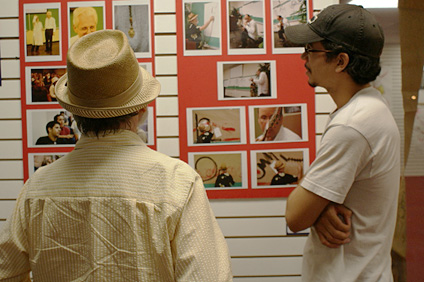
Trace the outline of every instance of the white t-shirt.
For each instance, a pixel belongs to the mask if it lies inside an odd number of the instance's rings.
[[[400,177],[400,138],[398,129],[391,113],[380,93],[373,88],[369,87],[356,93],[346,105],[330,115],[330,119],[323,134],[320,148],[315,159],[301,184],[306,189],[324,198],[337,203],[342,203],[353,211],[352,222],[351,242],[336,249],[327,248],[321,244],[314,228],[312,228],[304,250],[304,255],[302,277],[303,281],[324,282],[372,282],[393,281],[390,253],[395,225]]]
[[[267,95],[269,94],[269,85],[267,76],[265,72],[260,72],[258,79],[253,79],[253,82],[257,84],[258,88],[258,95],[264,94]]]
[[[53,17],[47,18],[46,16],[45,23],[45,29],[56,29],[55,17],[54,19]]]
[[[252,18],[250,21],[244,24],[244,28],[245,27],[249,37],[255,40],[257,39],[258,35],[257,27],[256,23]]]

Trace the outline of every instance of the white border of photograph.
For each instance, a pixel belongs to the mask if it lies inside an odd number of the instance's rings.
[[[216,146],[239,145],[246,144],[246,128],[245,111],[245,107],[241,106],[233,106],[231,107],[195,107],[186,109],[187,131],[187,140],[188,146]],[[202,143],[198,144],[193,142],[193,137],[194,139],[193,132],[194,128],[193,127],[193,110],[225,110],[227,109],[239,109],[240,115],[240,142],[236,142],[232,143],[228,142],[210,143]]]
[[[217,62],[217,74],[218,100],[225,100],[223,101],[232,100],[255,100],[272,99],[276,99],[277,95],[276,62],[275,60],[262,60],[258,61],[231,61]],[[270,76],[271,85],[268,86],[271,92],[271,96],[244,97],[236,98],[237,97],[231,98],[224,98],[224,89],[223,68],[224,64],[262,64],[264,63],[270,63]],[[254,75],[249,78],[257,77]]]
[[[257,181],[257,161],[256,157],[257,153],[268,153],[283,152],[281,153],[288,152],[293,152],[302,151],[303,153],[303,174],[306,172],[309,167],[309,149],[307,148],[297,148],[293,149],[278,149],[256,150],[251,150],[250,152],[251,168],[251,177],[252,189],[285,188],[295,187],[299,184],[277,185],[268,185],[258,186]],[[277,173],[277,171],[274,172]],[[299,181],[300,183],[300,178]]]
[[[226,0],[226,9],[227,13],[225,13],[227,16],[226,22],[227,22],[226,30],[227,34],[227,45],[228,55],[240,55],[261,54],[266,54],[267,50],[267,35],[266,24],[265,1],[263,0],[256,0],[250,1],[246,0]],[[231,48],[230,45],[230,23],[229,18],[228,18],[230,14],[229,9],[229,1],[234,2],[262,2],[262,10],[264,22],[263,23],[263,48]]]
[[[54,155],[58,155],[62,157],[66,155],[68,153],[62,152],[43,152],[41,153],[28,153],[28,171],[30,178],[34,172],[34,156],[39,155],[47,155],[49,156]]]
[[[213,152],[189,152],[188,155],[188,164],[194,169],[195,169],[195,165],[194,160],[195,155],[214,155],[237,154],[237,153],[241,155],[241,160],[242,182],[242,186],[240,187],[228,187],[218,188],[220,187],[207,188],[205,187],[206,190],[214,191],[219,190],[225,190],[244,189],[248,189],[248,179],[247,158],[247,152],[245,151],[217,151]]]
[[[31,74],[31,70],[36,69],[65,69],[66,71],[66,66],[29,66],[25,67],[25,84],[26,102],[27,104],[40,105],[58,104],[58,102],[57,101],[47,102],[32,102],[32,87]]]
[[[271,12],[270,10],[271,20],[271,25],[272,29],[271,31],[271,35],[272,53],[275,54],[302,54],[304,51],[304,47],[287,47],[275,48],[274,35],[274,24],[273,22],[277,15],[274,15],[273,8],[273,1],[275,0],[270,0],[270,6]],[[309,0],[304,0],[306,1],[306,5],[307,21],[309,20],[309,13],[310,9]]]
[[[92,1],[88,2],[68,2],[67,9],[66,14],[67,12],[67,22],[68,42],[68,47],[69,49],[71,38],[71,31],[72,25],[70,21],[71,18],[70,13],[70,9],[72,8],[85,7],[102,7],[103,13],[103,30],[107,29],[106,26],[106,13],[105,2],[103,1]]]
[[[277,143],[300,142],[305,142],[309,141],[308,130],[307,103],[299,103],[297,104],[288,104],[254,105],[250,105],[248,109],[249,113],[249,120],[250,144],[262,144]],[[275,141],[256,141],[255,132],[255,128],[256,122],[254,114],[254,109],[264,107],[268,108],[269,107],[298,107],[301,106],[301,119],[302,135],[301,140]],[[284,122],[284,116],[283,118],[283,124]]]
[[[149,45],[149,51],[147,52],[134,52],[137,59],[138,58],[151,58],[152,56],[152,42],[151,29],[152,29],[151,12],[150,0],[132,0],[130,1],[112,1],[112,28],[115,28],[115,6],[127,6],[132,5],[130,6],[141,5],[147,5],[148,7],[148,19],[149,27],[148,31]]]
[[[154,145],[155,130],[154,125],[154,108],[152,107],[147,107],[147,130],[147,137],[146,144],[149,145]],[[142,126],[141,124],[137,127],[141,128]]]
[[[34,10],[38,9],[42,10],[53,9],[58,9],[58,13],[62,18],[61,7],[61,3],[55,3],[51,2],[53,3],[23,4],[24,14],[24,43],[23,41],[24,46],[25,62],[34,62],[57,61],[62,61],[62,48],[63,34],[63,30],[61,26],[62,19],[55,19],[57,27],[60,33],[59,38],[59,55],[48,55],[32,56],[28,56],[27,51],[27,32],[26,28],[27,24],[27,19],[26,15],[28,9]],[[43,24],[43,34],[44,32],[44,22]]]
[[[183,0],[182,7],[182,13],[183,39],[183,46],[184,56],[203,56],[218,55],[222,55],[222,45],[223,47],[222,38],[222,31],[221,24],[222,20],[221,5],[221,0]],[[186,36],[185,15],[185,3],[217,3],[218,7],[218,11],[215,12],[216,15],[211,27],[212,31],[210,33],[214,30],[219,33],[220,46],[219,49],[213,50],[214,49],[196,50],[186,50],[186,45],[185,40]],[[204,31],[208,30],[209,27],[202,31],[204,36]]]
[[[146,70],[153,76],[154,76],[152,68],[152,63],[150,62],[139,62],[139,66],[143,67]]]
[[[54,116],[58,114],[62,111],[67,111],[61,107],[57,109],[26,109],[27,134],[27,138],[28,148],[43,148],[50,147],[48,148],[67,147],[75,147],[75,144],[58,144],[52,145],[54,144],[44,145],[35,145],[38,138],[47,135],[46,129],[46,124],[54,119]],[[48,119],[39,120],[39,118],[34,120],[34,113],[42,113],[42,112],[46,113],[51,112]],[[34,139],[34,129],[43,133]],[[38,122],[42,122],[41,124],[33,125]]]

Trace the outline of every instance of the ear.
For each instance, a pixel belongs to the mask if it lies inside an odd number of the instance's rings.
[[[142,114],[147,111],[147,106],[139,110],[139,114]]]
[[[139,120],[142,120],[143,119],[143,115],[147,110],[147,106],[143,108],[138,111],[138,115],[137,115]]]
[[[344,71],[346,68],[348,64],[350,59],[348,54],[346,53],[339,53],[336,59],[337,64],[336,67],[335,71],[339,73]]]

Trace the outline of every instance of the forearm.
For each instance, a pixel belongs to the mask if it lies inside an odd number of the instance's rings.
[[[329,202],[328,200],[317,195],[305,189],[300,185],[298,185],[289,196],[287,201],[286,216],[286,221],[289,227],[293,232],[297,232],[303,230],[312,226]]]
[[[212,19],[209,19],[204,25],[199,28],[200,31],[202,31],[206,29],[212,21]]]
[[[334,203],[330,203],[321,214],[316,222],[314,223],[315,229],[322,244],[330,248],[337,248],[342,245],[350,242],[351,221],[352,211],[351,211],[343,205]]]

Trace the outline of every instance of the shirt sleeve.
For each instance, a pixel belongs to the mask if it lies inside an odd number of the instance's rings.
[[[254,79],[253,81],[258,84],[263,85],[266,81],[267,80],[266,75],[264,72],[260,72],[258,79]]]
[[[229,252],[225,239],[219,227],[208,200],[206,194],[201,178],[197,175],[190,194],[177,227],[174,239],[171,243],[174,257],[176,281],[214,281],[218,282],[225,281],[232,281],[232,277]]]
[[[26,235],[25,202],[26,186],[24,186],[21,191],[12,214],[10,218],[6,222],[4,227],[0,232],[0,281],[30,281],[29,275],[30,271],[30,267],[28,249],[28,240]]]
[[[247,32],[251,34],[255,32],[256,28],[256,24],[252,21],[248,23],[245,26],[245,27],[247,31]]]
[[[323,136],[320,148],[314,161],[301,183],[301,186],[313,193],[331,201],[342,204],[352,185],[356,177],[359,173],[367,164],[372,153],[369,144],[362,134],[350,127],[338,125],[328,129]]]

